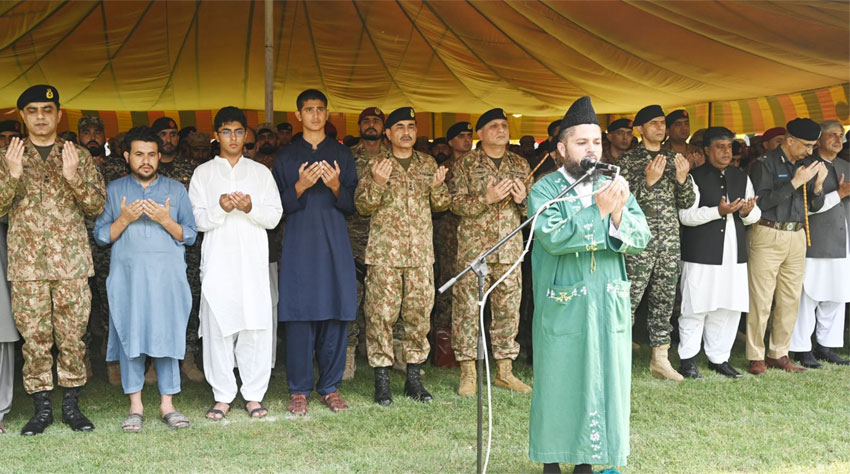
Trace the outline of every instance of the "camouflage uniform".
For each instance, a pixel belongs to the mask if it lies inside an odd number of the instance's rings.
[[[430,348],[427,336],[430,325],[430,314],[434,303],[432,210],[439,212],[448,209],[450,202],[450,196],[445,182],[435,190],[430,186],[438,166],[432,156],[414,151],[406,171],[394,158],[390,150],[382,156],[374,156],[367,165],[368,170],[376,163],[385,158],[393,160],[393,170],[388,182],[383,186],[376,183],[371,173],[364,173],[356,191],[355,204],[360,214],[372,216],[365,260],[367,271],[364,309],[368,320],[366,337],[369,362],[372,367],[387,367],[393,365],[392,325],[396,323],[401,312],[404,327],[403,354],[405,363],[422,364],[427,358]]]
[[[648,291],[648,305],[647,328],[651,347],[658,347],[669,344],[672,327],[670,323],[679,273],[680,247],[678,209],[687,209],[693,204],[695,197],[690,174],[684,185],[679,185],[675,177],[674,152],[663,148],[659,153],[666,157],[667,163],[661,179],[650,188],[646,183],[645,168],[653,158],[652,154],[641,144],[623,155],[619,161],[622,175],[628,181],[630,189],[644,213],[653,237],[642,253],[626,256],[626,266],[631,285],[632,320],[645,291]]]
[[[457,258],[457,229],[460,218],[449,211],[434,214],[433,218],[434,238],[433,242],[436,262],[436,270],[437,276],[436,285],[441,286],[455,275],[457,271],[455,263]],[[452,288],[444,293],[436,295],[433,328],[450,328],[452,319]],[[453,157],[442,163],[449,171],[446,177],[447,183],[451,178],[451,170],[457,160]]]
[[[485,197],[488,180],[493,176],[497,183],[504,179],[525,179],[531,170],[526,160],[519,155],[506,151],[498,169],[482,148],[465,153],[454,167],[449,187],[452,193],[451,211],[460,217],[457,236],[458,244],[456,266],[459,271],[521,223],[526,209],[526,204],[517,204],[512,201],[499,213],[501,202],[487,205]],[[518,267],[508,278],[491,293],[492,319],[490,329],[491,344],[494,359],[515,359],[519,353],[519,345],[516,341],[521,299],[521,268]],[[478,329],[478,291],[476,274],[470,272],[456,283],[453,292],[452,346],[458,361],[476,360]],[[488,257],[489,274],[486,280],[488,287],[502,276],[521,254],[523,242],[521,234],[517,234],[496,252]]]
[[[74,182],[67,182],[62,174],[61,152],[65,141],[57,137],[54,147],[44,161],[28,139],[23,158],[23,174],[17,180],[10,176],[5,159],[6,149],[0,150],[0,215],[9,213],[8,254],[8,280],[12,282],[12,305],[17,328],[25,340],[23,347],[24,364],[23,373],[25,391],[29,393],[53,390],[51,351],[54,341],[59,349],[57,372],[60,386],[75,387],[86,384],[86,370],[84,364],[85,346],[83,340],[91,305],[88,278],[95,274],[83,215],[95,216],[103,211],[105,200],[105,185],[87,149],[77,146],[79,164]]]

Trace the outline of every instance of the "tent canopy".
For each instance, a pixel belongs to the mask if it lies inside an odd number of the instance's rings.
[[[590,94],[599,113],[629,113],[651,102],[669,106],[761,97],[840,85],[850,80],[850,2],[650,1],[613,2],[350,0],[276,2],[274,8],[274,103],[276,110],[294,110],[297,93],[311,87],[327,91],[332,111],[354,113],[369,105],[388,109],[410,104],[422,111],[479,113],[497,105],[512,113],[540,116],[559,115],[577,97]],[[97,110],[184,110],[213,109],[229,104],[255,110],[264,108],[263,1],[242,2],[200,1],[95,1],[53,2],[12,1],[0,2],[0,107],[13,107],[18,94],[29,85],[48,82],[58,87],[64,107]]]

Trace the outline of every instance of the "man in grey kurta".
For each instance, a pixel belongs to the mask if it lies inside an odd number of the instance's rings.
[[[6,281],[7,255],[6,237],[7,227],[7,219],[5,215],[0,222],[0,274],[4,283],[0,285],[0,434],[6,433],[4,417],[10,410],[12,405],[14,365],[15,343],[19,338],[11,312],[9,287]]]
[[[529,453],[532,460],[544,463],[544,472],[560,472],[559,462],[575,464],[574,473],[592,473],[591,464],[624,465],[629,453],[629,434],[631,355],[631,333],[629,285],[623,255],[641,252],[650,240],[650,232],[644,215],[623,178],[618,176],[613,182],[609,179],[586,180],[566,195],[574,199],[555,203],[542,211],[534,226],[535,243],[532,256],[534,299],[533,339],[535,384],[533,390],[530,420]],[[588,96],[575,101],[563,119],[557,145],[558,152],[565,165],[541,179],[530,191],[528,212],[532,216],[582,175],[581,157],[601,157],[601,130]]]

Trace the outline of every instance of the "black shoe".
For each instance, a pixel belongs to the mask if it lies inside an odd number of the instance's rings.
[[[543,473],[546,474],[561,474],[561,471],[558,463],[544,463],[543,468]]]
[[[573,474],[593,474],[592,466],[589,464],[578,464],[574,466]]]
[[[829,348],[817,344],[814,351],[814,357],[820,360],[823,360],[832,364],[841,365],[850,365],[850,360],[840,358],[836,353]]]
[[[380,405],[385,406],[391,405],[393,401],[390,388],[389,373],[389,367],[377,367],[374,369],[375,373],[375,388],[374,401]]]
[[[408,363],[407,366],[406,373],[407,377],[405,382],[404,391],[405,396],[421,402],[430,402],[433,397],[423,386],[420,379],[420,370],[421,364],[416,364]]]
[[[804,367],[811,369],[818,369],[822,368],[822,364],[817,361],[811,351],[805,352],[798,352],[794,354],[794,360],[800,363]]]
[[[703,378],[699,372],[696,366],[695,361],[695,357],[685,359],[680,359],[680,367],[678,371],[682,376],[686,378],[690,378],[696,380],[703,380]]]
[[[708,368],[720,374],[730,378],[740,378],[743,376],[738,372],[726,361],[720,364],[716,364],[709,361]]]
[[[49,391],[35,392],[32,395],[35,407],[34,415],[21,430],[21,435],[28,436],[42,434],[48,425],[53,424],[53,414]]]
[[[62,406],[63,422],[69,425],[72,430],[77,431],[90,432],[94,430],[94,426],[92,422],[79,411],[78,404],[78,399],[82,390],[81,387],[75,387],[73,388],[66,388],[63,395]]]

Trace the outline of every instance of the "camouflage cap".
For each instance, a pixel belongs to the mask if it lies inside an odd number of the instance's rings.
[[[277,129],[275,125],[269,122],[267,122],[259,124],[256,130],[258,135],[265,131],[267,131],[271,133],[276,135],[277,133]]]
[[[210,135],[206,133],[200,132],[191,132],[186,139],[187,143],[191,146],[210,146]]]
[[[104,130],[104,125],[102,121],[98,116],[92,115],[83,115],[78,122],[78,132],[91,127],[94,127],[102,131]]]

